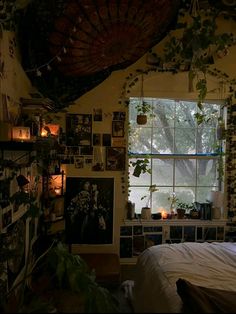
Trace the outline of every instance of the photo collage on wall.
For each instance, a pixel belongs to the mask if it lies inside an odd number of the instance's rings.
[[[110,114],[104,114],[101,108],[93,108],[93,114],[66,114],[66,147],[64,152],[60,156],[61,164],[73,164],[75,168],[80,169],[86,168],[95,171],[121,171],[125,170],[125,156],[126,152],[125,143],[125,125],[126,113],[122,111],[115,111]],[[104,116],[112,116],[111,129],[110,133],[103,133],[93,132],[93,126],[102,122]]]

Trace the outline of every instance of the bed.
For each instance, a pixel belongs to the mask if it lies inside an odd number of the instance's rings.
[[[134,284],[133,285],[132,302],[135,313],[163,313],[202,312],[213,313],[219,310],[219,312],[236,312],[236,243],[226,242],[199,243],[195,242],[186,242],[175,244],[163,244],[150,247],[144,251],[139,256],[136,264]],[[219,308],[213,308],[216,304]],[[209,308],[204,308],[206,304]],[[223,304],[218,305],[218,302]]]

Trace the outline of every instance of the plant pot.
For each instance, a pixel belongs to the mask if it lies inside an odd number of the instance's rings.
[[[144,115],[141,114],[137,115],[137,116],[136,120],[137,124],[141,125],[145,125],[147,122],[147,115]]]
[[[181,208],[177,208],[177,218],[179,219],[183,219],[185,214],[185,209]]]
[[[143,207],[141,213],[141,219],[145,219],[149,220],[152,219],[151,210],[151,208],[149,207]]]

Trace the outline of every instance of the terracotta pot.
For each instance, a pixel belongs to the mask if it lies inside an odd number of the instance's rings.
[[[147,122],[147,115],[140,115],[142,114],[138,115],[137,116],[136,120],[137,124],[142,125],[146,124]]]

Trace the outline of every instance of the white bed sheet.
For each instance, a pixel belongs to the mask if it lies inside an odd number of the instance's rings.
[[[135,313],[181,313],[182,302],[177,292],[176,281],[180,278],[185,279],[194,284],[207,287],[232,291],[236,291],[236,243],[224,242],[201,243],[189,242],[174,244],[164,244],[153,246],[147,249],[139,256],[136,264],[136,268],[133,292],[133,305]]]

